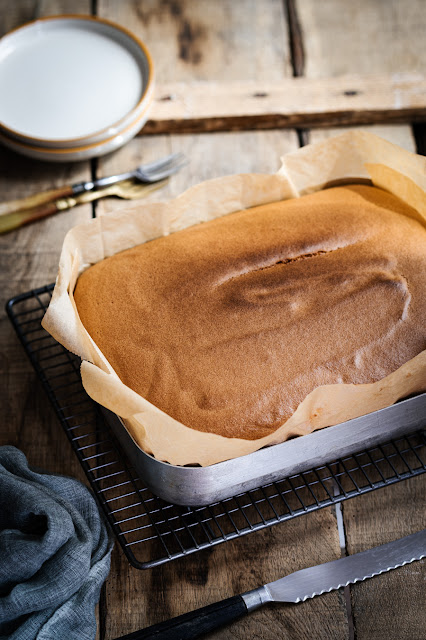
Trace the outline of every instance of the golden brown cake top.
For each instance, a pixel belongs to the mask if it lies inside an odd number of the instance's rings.
[[[367,383],[380,380],[426,348],[426,228],[410,217],[411,209],[390,194],[376,188],[357,185],[330,189],[297,199],[260,206],[226,216],[126,250],[89,268],[79,278],[74,295],[82,323],[123,382],[156,406],[189,427],[230,437],[257,439],[275,431],[295,410],[308,393],[320,385],[338,383]]]

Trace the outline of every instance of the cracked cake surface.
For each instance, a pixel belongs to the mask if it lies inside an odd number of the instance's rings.
[[[190,428],[230,437],[256,439],[272,433],[290,417],[309,392],[321,385],[340,383],[359,384],[379,381],[426,348],[426,229],[411,216],[413,210],[392,195],[375,187],[352,185],[324,190],[301,198],[259,206],[215,219],[123,251],[88,268],[79,278],[74,295],[81,322],[124,383],[159,408]]]

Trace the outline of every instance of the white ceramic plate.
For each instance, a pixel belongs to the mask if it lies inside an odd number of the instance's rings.
[[[86,160],[92,158],[101,156],[114,151],[128,142],[138,133],[148,117],[148,109],[137,115],[136,119],[133,121],[118,134],[104,140],[86,145],[75,146],[68,148],[49,148],[33,145],[8,135],[0,129],[0,143],[12,150],[16,152],[34,159],[52,162],[69,162]]]
[[[73,147],[101,142],[117,135],[141,113],[152,99],[153,85],[153,68],[151,58],[144,44],[124,28],[109,22],[88,16],[54,16],[29,23],[5,35],[0,41],[0,127],[7,136],[34,145],[61,148]]]

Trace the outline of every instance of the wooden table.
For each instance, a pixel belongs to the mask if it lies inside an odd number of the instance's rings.
[[[426,14],[423,0],[359,0],[353,3],[336,0],[233,0],[162,0],[120,0],[45,0],[39,3],[41,15],[64,13],[96,14],[124,25],[142,38],[152,51],[159,83],[203,81],[234,84],[244,81],[271,87],[295,76],[304,76],[307,80],[336,79],[345,74],[422,73],[426,64],[424,41]],[[111,572],[104,586],[98,610],[98,639],[107,640],[254,587],[292,571],[365,549],[416,531],[425,526],[425,475],[345,502],[340,513],[344,527],[344,549],[340,545],[336,508],[327,508],[144,572],[131,567],[118,547],[114,548]],[[190,165],[173,178],[167,188],[150,196],[151,201],[171,197],[201,180],[232,173],[277,171],[280,156],[308,141],[318,141],[337,132],[332,128],[308,129],[301,120],[300,129],[276,128],[261,130],[141,135],[110,157],[62,166],[32,161],[0,148],[1,200],[22,197],[50,187],[121,171],[169,152],[183,150],[191,160]],[[350,588],[350,597],[335,591],[300,605],[268,607],[210,636],[215,638],[368,639],[422,640],[426,635],[424,592],[425,564],[416,563]],[[31,464],[86,480],[6,316],[1,312],[1,351],[2,443],[14,444],[25,452]],[[9,297],[54,281],[62,239],[69,228],[96,215],[107,214],[126,203],[110,199],[93,207],[87,205],[1,237],[1,285],[2,306]],[[364,126],[412,151],[424,152],[424,127],[407,123]],[[2,33],[32,18],[35,2],[0,0],[0,26]]]

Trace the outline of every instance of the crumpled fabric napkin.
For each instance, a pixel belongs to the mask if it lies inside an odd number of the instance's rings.
[[[96,634],[95,606],[99,599],[101,587],[109,572],[112,544],[106,527],[102,520],[95,500],[88,489],[75,479],[36,471],[29,468],[25,455],[15,447],[4,446],[0,448],[0,640],[92,640]]]

